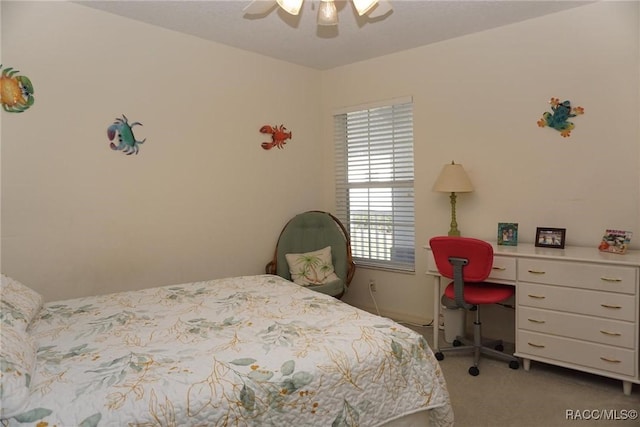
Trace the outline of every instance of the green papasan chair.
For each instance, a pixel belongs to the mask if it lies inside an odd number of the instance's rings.
[[[315,291],[330,295],[339,299],[344,295],[353,277],[356,267],[352,258],[351,245],[349,235],[342,223],[330,213],[321,211],[308,211],[297,215],[285,225],[278,239],[273,258],[266,266],[266,273],[279,276],[307,287]],[[330,261],[328,256],[330,250]]]

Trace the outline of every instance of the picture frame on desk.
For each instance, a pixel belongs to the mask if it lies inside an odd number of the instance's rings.
[[[560,249],[564,249],[565,245],[566,233],[566,229],[562,228],[537,227],[536,231],[535,242],[535,246],[539,247]]]
[[[628,247],[633,233],[629,231],[609,229],[606,229],[598,248],[601,252],[605,252],[617,254],[622,254],[626,253]]]
[[[507,246],[517,246],[518,242],[518,223],[498,223],[497,244]]]

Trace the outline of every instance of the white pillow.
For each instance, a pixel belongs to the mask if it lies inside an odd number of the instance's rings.
[[[0,333],[0,419],[9,418],[21,413],[24,409],[30,394],[30,385],[36,362],[36,349],[33,341],[26,331],[4,324]]]
[[[331,246],[328,246],[323,249],[311,252],[299,254],[285,254],[292,280],[298,285],[305,286],[319,285],[339,280],[339,277],[335,274],[332,262],[331,250]]]
[[[0,282],[0,322],[3,325],[9,325],[26,330],[28,326],[38,313],[43,305],[43,297],[37,292],[31,289],[18,281],[1,273]]]

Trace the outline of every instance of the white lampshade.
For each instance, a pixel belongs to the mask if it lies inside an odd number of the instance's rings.
[[[301,8],[303,1],[304,0],[277,0],[278,5],[283,9],[290,14],[294,15],[298,15],[299,12]]]
[[[433,187],[433,191],[442,192],[453,192],[457,193],[464,192],[473,192],[473,187],[469,178],[462,165],[460,164],[456,164],[453,162],[444,166]]]
[[[378,1],[379,0],[352,0],[355,7],[359,15],[361,16],[369,11]]]
[[[334,0],[321,0],[320,5],[318,11],[317,24],[325,26],[338,25],[338,18],[337,9]]]

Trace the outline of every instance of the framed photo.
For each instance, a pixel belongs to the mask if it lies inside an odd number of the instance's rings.
[[[562,228],[553,228],[539,227],[536,229],[535,246],[538,247],[555,248],[562,249],[565,247],[565,243],[566,229]]]
[[[498,245],[513,246],[517,246],[518,236],[518,223],[498,223],[498,230],[497,243]]]
[[[606,229],[598,248],[600,251],[618,254],[624,254],[627,250],[633,233],[629,231],[609,229]]]

